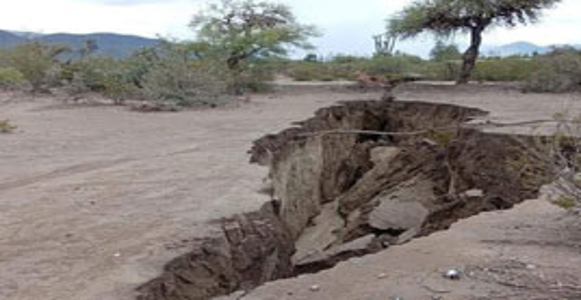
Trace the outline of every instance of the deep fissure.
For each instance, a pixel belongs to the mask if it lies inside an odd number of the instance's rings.
[[[221,220],[221,234],[201,240],[190,252],[171,261],[159,277],[139,287],[139,300],[189,300],[206,299],[240,290],[250,290],[268,281],[321,271],[348,259],[374,253],[447,228],[456,221],[487,211],[509,208],[522,201],[534,198],[542,185],[550,181],[550,177],[529,151],[532,144],[530,137],[488,133],[460,126],[472,119],[487,114],[482,110],[452,105],[415,102],[369,101],[353,101],[320,110],[311,118],[277,134],[266,136],[255,142],[251,152],[251,162],[269,167],[271,202],[267,203],[258,211]],[[349,131],[405,132],[444,127],[449,129],[428,131],[423,134],[404,136],[382,136]],[[312,134],[342,129],[342,134]]]

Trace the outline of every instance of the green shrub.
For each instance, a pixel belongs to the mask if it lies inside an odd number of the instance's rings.
[[[441,62],[461,60],[462,56],[459,49],[457,45],[453,44],[446,44],[442,41],[437,41],[435,47],[431,50],[430,55],[431,60],[437,62]]]
[[[413,56],[403,55],[398,56],[378,56],[360,63],[361,70],[371,75],[382,76],[393,76],[397,77],[402,76],[408,76],[414,74],[422,74],[425,69],[425,63],[421,58]]]
[[[499,82],[522,81],[528,80],[537,69],[537,65],[532,59],[528,58],[508,57],[510,58],[494,59],[486,59],[480,60],[477,64],[472,78],[477,81],[492,81]]]
[[[288,74],[292,78],[297,81],[331,81],[335,79],[334,71],[333,71],[332,67],[328,64],[316,62],[297,62],[292,65]]]
[[[22,86],[26,81],[23,75],[17,70],[13,68],[9,67],[0,67],[0,88],[8,88]]]
[[[354,80],[358,73],[365,73],[372,76],[391,77],[397,77],[414,76],[424,74],[426,62],[419,58],[420,57],[400,55],[402,56],[379,56],[371,58],[348,56],[337,56],[332,58],[327,62],[293,62],[289,68],[287,75],[298,81],[323,81],[346,80]]]
[[[425,77],[432,80],[441,81],[453,81],[457,79],[459,75],[461,68],[462,62],[458,60],[454,61],[427,62],[425,66],[424,73]]]
[[[231,79],[229,90],[235,93],[243,93],[244,91],[259,92],[263,92],[269,90],[268,82],[273,81],[274,80],[277,66],[268,62],[256,60],[258,61],[244,62],[245,65],[240,72],[228,75]],[[225,74],[225,70],[221,72]]]
[[[8,120],[0,120],[0,133],[5,134],[7,133],[11,133],[18,128],[14,125]]]
[[[89,91],[99,93],[108,98],[114,101],[115,104],[121,104],[130,97],[137,95],[139,89],[135,85],[130,74],[130,70],[127,66],[127,62],[103,57],[93,57],[72,63],[64,67],[62,76],[66,82],[66,90],[73,96],[80,95]]]
[[[183,60],[174,58],[167,58],[156,63],[144,77],[143,86],[145,97],[152,100],[161,105],[172,107],[186,107],[207,106],[214,107],[225,104],[232,99],[227,94],[229,83],[228,76],[220,66],[220,64],[212,62]]]
[[[579,204],[576,200],[575,198],[568,196],[562,196],[562,197],[555,201],[554,204],[564,209],[569,210],[576,208]]]
[[[54,76],[60,64],[58,60],[58,56],[68,51],[68,48],[61,46],[44,44],[36,42],[30,43],[20,44],[4,51],[2,58],[2,65],[13,68],[21,73],[25,80],[30,83],[33,92],[38,92],[44,90],[46,86],[54,82]]]
[[[557,49],[550,53],[535,58],[537,65],[537,70],[526,83],[525,91],[536,92],[565,92],[577,89],[581,86],[581,52],[568,48]]]

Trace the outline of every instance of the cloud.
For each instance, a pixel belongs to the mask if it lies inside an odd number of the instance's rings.
[[[84,0],[83,2],[98,4],[110,5],[127,6],[145,5],[150,4],[163,4],[170,5],[174,3],[180,1],[164,0]]]
[[[192,16],[199,8],[199,4],[194,1],[182,0],[163,1],[163,4],[156,1],[105,0],[108,2],[115,1],[118,5],[106,5],[101,1],[55,0],[48,1],[40,0],[21,0],[5,3],[0,13],[0,29],[35,31],[47,33],[58,32],[85,33],[96,32],[115,32],[127,34],[134,34],[152,37],[159,35],[186,36],[191,34],[187,26]],[[120,5],[120,2],[132,2],[133,4]]]

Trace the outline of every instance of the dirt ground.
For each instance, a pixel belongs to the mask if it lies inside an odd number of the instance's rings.
[[[349,91],[338,87],[323,88],[307,84],[284,88],[283,92],[253,97],[251,103],[214,110],[148,114],[132,112],[123,108],[99,105],[63,105],[61,99],[50,97],[32,99],[11,93],[0,93],[0,119],[8,118],[19,127],[15,134],[0,135],[0,299],[87,300],[131,299],[133,288],[155,276],[164,263],[187,250],[192,238],[208,235],[212,228],[208,221],[238,213],[255,210],[268,199],[258,191],[268,170],[249,164],[247,152],[255,138],[287,128],[293,122],[307,118],[317,109],[340,101],[376,98],[378,94]],[[496,257],[494,251],[508,251],[506,259],[512,259],[510,243],[482,243],[480,236],[490,234],[491,240],[499,239],[497,233],[519,238],[535,256],[518,260],[533,264],[540,257],[551,271],[565,263],[573,274],[581,274],[578,247],[554,246],[563,251],[552,251],[549,245],[565,243],[565,239],[554,241],[554,234],[546,234],[543,228],[553,228],[549,221],[565,217],[564,212],[544,203],[531,202],[507,214],[499,213],[476,218],[474,227],[456,226],[453,230],[414,242],[397,250],[399,254],[384,254],[346,263],[335,269],[310,278],[293,280],[258,290],[251,299],[275,299],[283,296],[292,299],[380,299],[352,293],[369,289],[369,294],[390,287],[375,279],[364,285],[357,284],[388,269],[400,272],[390,262],[399,260],[404,273],[409,266],[408,281],[417,272],[432,272],[439,267],[464,267],[482,260],[467,260],[452,264],[459,257],[446,248],[448,244],[470,257]],[[553,114],[565,111],[581,111],[581,97],[576,94],[550,95],[525,95],[510,87],[488,86],[457,87],[444,85],[413,84],[398,88],[399,99],[443,102],[482,108],[492,112],[490,119],[497,121],[519,121],[550,118]],[[535,216],[535,224],[511,228],[493,225],[504,219],[505,214],[520,225]],[[366,260],[375,267],[352,273],[346,267]],[[423,247],[416,251],[424,256],[398,260],[419,245]],[[308,286],[320,281],[321,289],[314,297]],[[568,223],[554,232],[573,230],[574,226]],[[344,290],[350,281],[358,288]],[[435,239],[448,234],[444,244]],[[539,230],[531,230],[537,223],[543,224]],[[384,263],[380,255],[392,255]],[[398,280],[389,283],[396,288]]]
[[[449,230],[415,240],[408,244],[391,248],[378,254],[354,259],[343,263],[328,271],[267,284],[246,296],[239,295],[227,299],[260,300],[386,300],[404,299],[417,300],[496,300],[500,299],[529,300],[533,299],[570,300],[581,299],[581,222],[578,216],[573,216],[543,200],[531,200],[509,211],[485,213],[457,223]],[[448,280],[443,275],[452,268],[460,272],[460,280]]]

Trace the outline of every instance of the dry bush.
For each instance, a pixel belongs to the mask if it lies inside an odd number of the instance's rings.
[[[32,92],[37,92],[46,91],[46,89],[56,82],[55,75],[59,73],[58,71],[60,63],[58,60],[59,55],[67,52],[68,48],[61,46],[44,44],[36,42],[17,45],[4,51],[1,58],[1,63],[6,66],[18,71],[29,84],[32,88]]]
[[[13,68],[9,67],[0,67],[0,88],[16,88],[21,87],[25,85],[26,81],[23,75],[17,70]]]
[[[89,92],[94,92],[99,93],[111,100],[118,105],[123,104],[124,101],[138,94],[138,90],[130,78],[129,69],[126,61],[118,60],[110,58],[98,57],[93,57],[70,63],[64,66],[61,76],[64,82],[64,89],[75,100]]]
[[[535,159],[544,163],[545,166],[555,178],[554,183],[549,186],[549,192],[553,196],[551,200],[558,205],[564,208],[571,209],[577,209],[581,208],[581,117],[570,117],[565,114],[558,114],[554,117],[556,124],[555,133],[550,135],[537,138],[534,148],[536,155]]]
[[[525,91],[536,92],[565,92],[575,90],[581,88],[581,52],[571,48],[564,48],[562,49],[557,49],[550,53],[536,58],[537,70],[526,83]]]
[[[17,128],[18,127],[14,125],[8,120],[0,120],[0,132],[1,134],[5,134],[14,132]]]
[[[227,103],[232,100],[232,96],[228,96],[229,76],[217,63],[202,61],[195,61],[183,60],[175,58],[167,58],[159,61],[154,65],[144,77],[143,86],[143,90],[145,98],[153,101],[163,106],[182,108],[183,107],[216,107]]]

